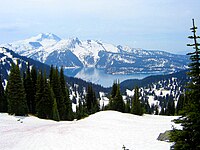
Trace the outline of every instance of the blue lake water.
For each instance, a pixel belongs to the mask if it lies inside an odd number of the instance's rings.
[[[93,82],[91,83],[99,84],[105,87],[109,87],[112,86],[112,85],[115,80],[119,80],[121,82],[128,79],[142,79],[146,77],[151,75],[155,75],[157,73],[138,73],[126,75],[118,74],[119,75],[114,75],[105,73],[105,71],[101,69],[91,68],[81,68],[77,69],[65,69],[65,75],[69,76],[74,77],[80,78],[86,81]]]

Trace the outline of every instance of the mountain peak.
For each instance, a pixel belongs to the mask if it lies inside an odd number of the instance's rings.
[[[75,37],[70,39],[71,43],[72,48],[73,47],[77,44],[79,44],[77,45],[81,44],[81,42],[78,37]]]
[[[31,40],[40,42],[41,41],[45,39],[52,40],[58,41],[57,42],[61,40],[61,38],[56,35],[52,33],[42,33],[38,34],[38,35],[31,38]]]

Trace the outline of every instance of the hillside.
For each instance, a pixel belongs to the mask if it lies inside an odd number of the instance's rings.
[[[64,150],[68,149],[73,150],[104,150],[102,149],[111,150],[121,150],[124,144],[127,148],[131,150],[154,150],[156,149],[169,150],[171,144],[170,143],[158,141],[156,140],[159,134],[160,133],[171,129],[172,124],[171,120],[177,117],[175,117],[144,115],[145,116],[137,116],[129,114],[125,114],[113,111],[103,111],[90,116],[82,120],[77,121],[65,122],[58,122],[47,120],[43,120],[32,116],[26,117],[20,117],[10,116],[6,114],[0,114],[0,129],[1,139],[0,141],[1,149],[8,150],[36,150],[47,150],[51,149],[56,150]]]
[[[12,63],[13,63],[17,64],[17,60],[20,67],[20,69],[22,72],[26,70],[26,67],[29,62],[30,64],[30,66],[36,66],[34,67],[38,70],[46,70],[48,74],[50,67],[47,65],[38,61],[33,60],[33,59],[22,56],[16,53],[9,49],[2,47],[0,47],[0,74],[2,75],[2,79],[7,81],[8,77],[11,67]]]

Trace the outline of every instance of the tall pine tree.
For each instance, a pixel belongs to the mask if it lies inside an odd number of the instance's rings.
[[[123,112],[125,112],[125,104],[122,97],[120,90],[120,84],[115,82],[114,83],[112,89],[111,96],[109,102],[109,109],[118,111]]]
[[[1,75],[0,76],[0,112],[7,112],[7,100],[5,94],[4,88],[2,84]]]
[[[176,113],[177,115],[181,115],[182,110],[183,110],[186,97],[184,94],[181,94],[179,97],[176,108]]]
[[[65,116],[65,120],[73,120],[74,116],[73,118],[72,103],[69,97],[69,91],[66,85],[66,83],[63,69],[61,66],[60,73],[60,81],[61,89],[64,100],[66,110],[64,111],[66,111]]]
[[[52,66],[52,70],[50,72],[50,83],[54,93],[56,99],[59,115],[61,120],[66,120],[66,104],[64,100],[63,94],[61,88],[60,79],[59,74],[57,66],[55,70]]]
[[[37,106],[38,113],[38,117],[46,119],[52,119],[52,109],[53,111],[52,107],[53,109],[54,98],[51,92],[51,88],[49,83],[47,81],[46,77],[46,73],[44,73],[44,88],[42,92],[42,96],[40,100],[38,101]]]
[[[56,121],[60,121],[60,119],[59,112],[58,112],[56,99],[54,98],[52,111],[52,119]],[[53,91],[51,88],[51,93],[53,97],[54,97]]]
[[[11,68],[9,77],[7,86],[7,90],[8,108],[8,112],[9,114],[13,114],[21,116],[24,116],[28,114],[28,107],[27,105],[25,92],[22,80],[20,73],[20,70],[18,64],[16,65],[13,63]]]
[[[198,37],[199,39],[200,37],[196,35],[197,27],[195,26],[194,19],[193,20],[193,27],[190,29],[193,34],[193,35],[188,37],[193,40],[194,40],[194,44],[188,44],[188,46],[192,46],[195,50],[194,52],[187,54],[190,55],[191,62],[189,66],[191,71],[187,74],[191,77],[192,81],[191,81],[188,86],[189,90],[187,95],[188,97],[187,105],[184,107],[184,111],[181,117],[174,122],[179,123],[180,123],[183,128],[182,130],[174,129],[171,133],[171,139],[174,143],[175,144],[171,147],[176,150],[182,149],[180,150],[196,150],[200,149],[200,98],[200,50],[198,46],[200,46],[200,45],[197,41]]]
[[[35,114],[36,114],[36,94],[37,80],[37,71],[35,67],[33,66],[31,70],[31,74],[32,84],[32,89],[33,87],[32,92],[34,93],[33,96],[32,107],[31,105],[32,109],[32,113]]]
[[[91,85],[88,85],[87,89],[86,98],[86,102],[87,110],[88,114],[92,114],[98,111],[99,111],[99,106],[98,102],[96,98],[95,91],[94,93],[93,89]]]
[[[33,106],[35,103],[35,94],[33,88],[33,84],[31,76],[30,67],[29,62],[27,68],[25,75],[24,84],[24,86],[26,95],[26,99],[29,111],[29,113],[33,113],[32,114],[34,113],[33,107],[35,106]]]
[[[139,89],[136,85],[134,92],[134,95],[132,101],[131,113],[137,115],[143,115],[143,109],[139,99]]]
[[[42,95],[43,97],[44,87],[44,80],[42,71],[39,71],[37,78],[37,82],[36,93],[35,99],[36,105],[36,113],[39,117],[44,118],[46,117],[44,115],[40,115],[43,114],[41,109],[42,109],[42,107],[40,103],[41,103]]]

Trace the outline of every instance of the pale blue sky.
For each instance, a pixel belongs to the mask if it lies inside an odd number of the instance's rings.
[[[82,40],[91,39],[101,40],[104,42],[111,43],[115,45],[126,45],[137,48],[152,49],[158,49],[176,53],[181,53],[185,54],[185,51],[189,49],[186,45],[189,41],[186,37],[191,34],[189,30],[192,24],[191,19],[195,17],[197,26],[200,28],[200,0],[0,0],[1,9],[0,10],[0,43],[10,42],[23,39],[42,33],[51,32],[63,38],[77,37]]]

